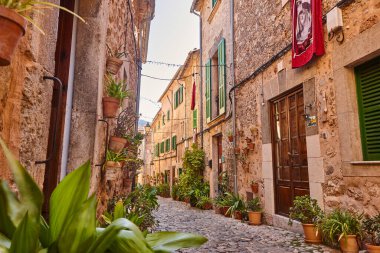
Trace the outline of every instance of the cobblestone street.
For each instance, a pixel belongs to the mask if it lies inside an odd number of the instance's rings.
[[[328,253],[337,252],[322,246],[311,245],[303,243],[303,236],[295,233],[265,225],[259,226],[251,226],[230,218],[226,218],[221,215],[215,214],[213,210],[209,211],[205,211],[190,207],[184,203],[163,198],[159,198],[160,208],[155,214],[159,222],[157,230],[164,231],[174,231],[199,233],[207,237],[209,241],[199,249],[187,250],[181,252],[198,252],[209,253],[213,252],[266,253],[270,253],[321,252]]]

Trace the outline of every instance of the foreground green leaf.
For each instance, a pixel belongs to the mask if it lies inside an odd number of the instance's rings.
[[[7,237],[0,233],[0,253],[2,252],[1,249],[2,247],[5,251],[5,249],[9,249],[11,245],[11,240],[7,238]]]
[[[9,203],[7,195],[9,194],[9,190],[5,182],[4,182],[0,180],[0,206],[3,208],[0,208],[0,233],[1,233],[10,238],[12,237],[14,232],[16,228],[13,223],[8,213],[9,208],[8,203]]]
[[[29,213],[27,211],[24,218],[19,225],[16,230],[13,236],[10,251],[12,253],[34,253],[37,251],[39,244],[38,238],[39,234],[39,224],[34,221],[29,217]]]
[[[82,205],[86,200],[88,196],[90,184],[90,176],[91,170],[90,163],[89,161],[69,174],[64,179],[57,187],[54,191],[51,197],[50,202],[50,220],[51,240],[56,241],[64,229],[68,224],[69,219],[80,209]]]
[[[188,233],[170,232],[156,232],[158,233],[148,234],[147,237],[148,244],[153,248],[154,252],[165,253],[169,253],[182,248],[198,247],[207,242],[207,238],[202,236]]]

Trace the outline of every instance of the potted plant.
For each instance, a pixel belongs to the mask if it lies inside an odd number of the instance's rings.
[[[121,104],[122,100],[128,97],[129,97],[129,92],[125,89],[125,85],[124,81],[119,82],[115,80],[112,76],[107,76],[107,83],[106,90],[107,96],[103,98],[103,116],[106,118],[112,118],[116,117],[116,114]]]
[[[369,243],[366,244],[367,250],[371,253],[380,253],[380,213],[373,217],[366,217],[363,222],[363,229],[365,236],[369,239]]]
[[[247,202],[247,206],[249,223],[251,225],[261,225],[262,211],[261,202],[259,197],[257,197]]]
[[[251,188],[252,192],[257,194],[259,189],[259,185],[258,181],[254,180],[252,180],[251,183]]]
[[[198,200],[196,204],[196,208],[197,207],[203,210],[211,210],[212,208],[212,201],[210,197],[206,196],[201,196]]]
[[[324,218],[323,218],[322,222],[318,225],[327,242],[335,246],[339,243],[339,245],[343,253],[355,253],[359,252],[359,248],[358,239],[360,239],[362,234],[362,229],[361,222],[362,216],[345,210],[337,209],[331,213]]]
[[[234,137],[232,131],[228,131],[227,135],[228,137],[229,142],[233,142],[234,141]]]
[[[231,202],[230,195],[226,194],[228,193],[223,193],[214,199],[214,202],[217,208],[214,209],[217,210],[218,208],[218,213],[223,215],[226,217],[230,217],[230,216],[227,212],[229,209],[231,205]]]
[[[40,32],[44,34],[41,28],[36,25],[29,14],[33,11],[37,11],[41,12],[45,9],[57,8],[72,14],[77,17],[84,22],[84,21],[81,17],[67,9],[58,5],[48,2],[39,1],[23,0],[6,0],[0,1],[0,50],[0,66],[6,66],[10,64],[12,57],[17,46],[22,36],[24,36],[26,31],[27,22],[29,22],[35,26]]]
[[[292,221],[295,220],[301,222],[302,224],[305,236],[305,242],[318,244],[322,242],[322,237],[320,231],[317,226],[320,222],[323,217],[323,212],[318,205],[317,200],[311,198],[307,195],[303,196],[297,196],[293,203],[293,207],[290,208],[289,221],[289,225],[292,225]]]
[[[241,195],[235,194],[227,193],[230,204],[230,206],[228,210],[227,209],[227,214],[232,215],[235,219],[242,220],[243,216],[243,212],[244,213],[246,209],[244,200],[239,196]]]
[[[120,153],[115,153],[109,150],[108,150],[106,155],[105,174],[106,181],[113,181],[117,179],[119,173],[118,173],[121,169],[126,158],[125,158],[124,154]]]
[[[106,62],[106,69],[108,73],[115,75],[119,72],[120,69],[123,64],[123,62],[120,58],[126,55],[127,54],[123,51],[120,51],[123,45],[120,45],[118,49],[113,52],[107,43],[107,48],[108,56]]]

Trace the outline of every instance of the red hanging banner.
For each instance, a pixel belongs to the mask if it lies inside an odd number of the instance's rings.
[[[319,56],[325,54],[324,45],[322,17],[322,5],[321,0],[292,0],[293,33],[292,60],[292,68],[298,68],[307,64],[313,57],[315,55]]]

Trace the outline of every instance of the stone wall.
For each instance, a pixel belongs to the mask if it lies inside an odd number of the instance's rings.
[[[37,29],[30,24],[28,24],[27,32],[21,41],[17,49],[10,66],[0,68],[0,134],[16,157],[25,165],[30,173],[42,189],[44,174],[44,165],[34,165],[35,161],[46,159],[50,114],[51,100],[53,85],[50,81],[43,81],[43,75],[53,76],[54,72],[55,44],[57,33],[58,10],[47,10],[44,15],[40,14],[33,15],[35,21],[45,31],[46,35],[41,34]],[[10,179],[11,176],[6,164],[3,154],[0,151],[0,178],[6,179]],[[49,1],[56,3],[59,1]]]
[[[269,116],[270,99],[302,83],[305,93],[312,91],[309,100],[314,101],[313,110],[318,120],[318,127],[307,136],[310,189],[312,197],[317,198],[320,204],[328,210],[335,207],[342,207],[354,210],[364,210],[368,213],[373,214],[380,210],[380,203],[375,199],[379,197],[380,175],[375,171],[376,165],[366,165],[353,167],[349,162],[356,161],[353,156],[345,163],[347,155],[361,150],[357,114],[342,114],[344,105],[341,97],[346,97],[349,104],[356,108],[355,82],[353,76],[353,67],[379,54],[380,46],[373,46],[373,41],[378,33],[378,18],[380,14],[380,2],[376,0],[369,1],[356,1],[343,8],[343,16],[345,40],[342,45],[334,40],[328,41],[326,27],[324,29],[326,55],[317,58],[303,68],[292,70],[291,65],[291,53],[289,52],[256,77],[237,90],[237,128],[244,131],[244,135],[250,135],[251,127],[258,127],[259,133],[254,151],[249,153],[247,159],[249,166],[238,162],[239,192],[243,195],[249,188],[249,183],[253,178],[261,181],[259,194],[265,204],[265,209],[268,214],[275,213],[271,137]],[[247,77],[291,41],[291,19],[289,2],[283,7],[279,1],[235,1],[236,83]],[[323,1],[324,14],[339,1]],[[343,82],[349,82],[350,96],[344,95],[349,90],[342,90]],[[341,79],[341,71],[347,71],[351,79]],[[357,48],[364,49],[357,53],[350,45],[355,43]],[[340,68],[342,59],[346,60],[347,64]],[[350,137],[350,146],[344,145]],[[240,142],[240,146],[244,148],[244,143]],[[283,65],[283,70],[277,68]],[[349,121],[351,129],[347,128]]]

